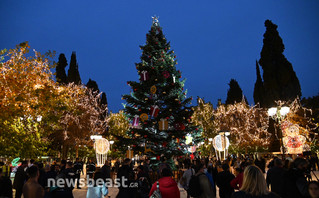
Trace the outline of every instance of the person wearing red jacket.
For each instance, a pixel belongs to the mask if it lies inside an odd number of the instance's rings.
[[[242,187],[243,179],[243,173],[241,168],[237,168],[235,169],[235,173],[236,177],[230,182],[231,187],[238,190]]]
[[[162,198],[180,198],[180,192],[176,182],[172,179],[172,174],[169,168],[163,168],[161,172],[161,178],[158,180],[159,184],[159,188]],[[150,197],[157,188],[157,183],[156,181],[153,185],[149,194]]]

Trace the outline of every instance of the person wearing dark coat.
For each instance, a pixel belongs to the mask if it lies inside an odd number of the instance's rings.
[[[307,197],[309,196],[308,191],[308,183],[305,176],[305,172],[307,168],[308,164],[308,163],[305,159],[301,158],[296,158],[292,163],[290,168],[284,175],[284,189],[285,195],[282,197],[287,198],[300,198]]]
[[[4,197],[11,198],[13,197],[12,190],[12,183],[9,177],[5,176],[2,176],[3,172],[2,173],[2,168],[0,168],[0,197]]]
[[[108,160],[106,160],[104,165],[102,166],[101,170],[103,177],[104,180],[112,177],[110,175],[111,171],[111,168],[109,164]]]
[[[281,159],[277,158],[274,161],[274,166],[268,170],[266,180],[268,188],[270,185],[271,187],[271,192],[273,192],[277,194],[282,197],[284,196],[284,176],[286,171],[285,170],[283,167],[283,163]]]
[[[216,183],[219,188],[219,194],[220,198],[230,198],[234,190],[231,186],[230,183],[235,177],[234,175],[230,173],[229,169],[229,165],[227,164],[222,164],[222,169],[223,171],[218,173]]]
[[[27,161],[23,161],[21,165],[19,166],[15,175],[13,186],[16,191],[15,197],[17,198],[21,198],[23,191],[23,186],[27,179],[27,175],[25,171],[25,170],[28,166],[28,165]]]
[[[79,185],[80,185],[80,176],[82,171],[83,173],[83,166],[82,162],[79,161],[79,158],[76,158],[76,162],[74,163],[74,167],[75,177],[77,180],[77,189],[81,189]]]
[[[243,184],[240,190],[240,191],[235,192],[232,194],[232,198],[279,198],[279,196],[274,193],[270,192],[269,191],[263,174],[259,167],[252,165],[245,168],[244,173],[243,180]]]
[[[130,166],[131,160],[128,158],[127,157],[124,161],[123,165],[119,168],[117,175],[117,179],[118,178],[120,183],[122,184],[123,182],[122,183],[122,178],[125,178],[126,182],[123,183],[127,186],[122,186],[122,185],[119,187],[119,191],[116,197],[117,198],[134,198],[136,195],[137,187],[139,186],[134,187],[130,187],[132,184],[135,178],[135,174],[133,170]]]
[[[62,172],[63,175],[65,175],[66,180],[69,180],[71,184],[75,184],[75,179],[76,179],[73,167],[72,168],[73,164],[73,163],[69,161],[69,162],[66,163],[66,167]],[[72,194],[72,190],[73,190],[75,186],[66,186],[65,189],[66,191],[70,191]]]
[[[88,178],[93,178],[93,175],[96,170],[96,166],[94,162],[90,159],[88,163],[86,165],[86,174],[90,177]]]

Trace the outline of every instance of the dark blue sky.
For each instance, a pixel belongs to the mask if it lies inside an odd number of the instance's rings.
[[[12,48],[17,44],[24,41],[29,41],[30,46],[40,52],[55,50],[57,55],[64,52],[69,62],[72,51],[76,51],[82,81],[86,83],[90,78],[96,81],[102,91],[106,92],[108,98],[110,111],[118,111],[122,106],[121,94],[130,93],[126,81],[139,79],[134,63],[139,61],[141,52],[138,46],[145,43],[145,36],[151,25],[151,17],[155,14],[160,16],[159,20],[165,34],[177,56],[178,62],[177,68],[181,70],[183,77],[188,78],[185,85],[189,96],[201,96],[215,105],[218,98],[225,100],[230,79],[235,78],[239,83],[248,99],[249,103],[253,103],[253,90],[256,77],[255,70],[255,60],[260,58],[260,52],[262,48],[263,33],[265,32],[264,21],[269,19],[279,26],[278,30],[285,44],[285,56],[292,64],[301,84],[303,96],[313,96],[319,92],[318,76],[319,72],[318,62],[319,48],[319,1],[315,0],[302,1],[298,0],[250,0],[205,1],[175,0],[158,1],[148,0],[96,0],[92,1],[32,0],[25,1],[11,0],[0,0],[0,48]]]

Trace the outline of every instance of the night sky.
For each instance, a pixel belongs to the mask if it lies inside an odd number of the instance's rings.
[[[215,105],[220,97],[224,103],[227,94],[228,84],[231,78],[236,78],[248,99],[249,103],[253,104],[253,89],[256,78],[255,61],[260,58],[260,53],[263,43],[263,35],[265,31],[264,22],[267,18],[278,25],[278,30],[283,40],[286,49],[284,53],[287,59],[291,62],[300,82],[303,96],[307,97],[319,94],[319,85],[318,81],[319,69],[318,59],[319,51],[319,0],[291,0],[287,1],[269,0],[248,1],[244,0],[211,1],[169,0],[165,1],[141,0],[96,0],[92,1],[32,0],[25,1],[11,0],[0,0],[0,49],[7,48],[14,48],[16,44],[27,41],[31,47],[43,53],[49,50],[56,50],[56,61],[60,53],[65,53],[69,63],[72,51],[76,51],[81,78],[85,84],[90,77],[97,82],[101,91],[106,92],[110,109],[114,112],[122,108],[121,94],[130,93],[126,81],[131,80],[139,80],[134,63],[139,61],[141,53],[139,46],[144,44],[152,22],[151,16],[157,15],[167,40],[171,41],[171,48],[176,52],[178,63],[177,68],[182,71],[182,76],[187,78],[185,86],[188,91],[188,96],[194,96],[194,103],[197,96],[204,97],[206,101],[210,101]]]

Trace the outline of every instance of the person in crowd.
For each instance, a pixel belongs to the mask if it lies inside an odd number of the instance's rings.
[[[188,189],[190,180],[193,175],[195,175],[195,171],[192,167],[190,162],[189,160],[189,165],[187,160],[186,163],[184,165],[187,170],[185,170],[182,177],[180,181],[180,183],[187,192]],[[191,195],[187,194],[187,198],[191,197],[189,196]]]
[[[82,171],[83,173],[83,165],[79,160],[79,158],[76,158],[76,162],[74,164],[74,169],[75,177],[77,180],[77,189],[81,189],[79,185],[80,185],[80,176]]]
[[[27,175],[25,171],[25,170],[28,166],[28,162],[26,161],[22,161],[21,165],[19,166],[15,175],[13,186],[16,191],[15,196],[17,198],[21,198],[23,187],[23,186],[27,179]]]
[[[117,195],[117,198],[131,198],[135,197],[136,193],[136,187],[138,186],[132,187],[132,184],[135,180],[135,174],[133,170],[130,165],[131,164],[131,160],[128,158],[126,158],[123,163],[123,165],[119,168],[117,176],[121,184],[124,182],[125,186],[122,186],[122,185],[119,187],[119,191]],[[124,179],[125,179],[125,183],[124,181],[121,180]]]
[[[207,170],[205,164],[201,163],[198,163],[196,167],[196,172],[195,176],[198,176],[200,186],[201,190],[201,195],[198,197],[196,198],[209,198],[209,197],[213,198],[215,197],[215,193],[213,187],[212,181],[210,181],[210,179],[212,180],[212,177],[209,178],[206,173],[207,173]]]
[[[221,165],[222,171],[218,173],[216,183],[219,188],[219,194],[220,198],[230,198],[234,190],[230,185],[230,183],[235,177],[234,175],[230,173],[229,169],[229,165],[225,163]]]
[[[311,198],[319,198],[319,182],[317,181],[313,181],[309,183],[308,188],[309,194]]]
[[[267,187],[266,181],[262,172],[259,167],[253,165],[249,165],[251,166],[246,167],[244,171],[243,184],[239,191],[233,193],[232,198],[279,198],[279,196],[274,193],[270,192]]]
[[[274,166],[268,170],[266,180],[268,188],[270,185],[271,187],[271,192],[273,192],[277,194],[282,197],[284,197],[284,176],[286,171],[285,170],[283,167],[283,163],[281,159],[277,158],[275,159],[274,160]]]
[[[73,167],[73,163],[70,161],[69,160],[66,164],[66,167],[62,172],[63,175],[64,173],[66,180],[70,181],[69,183],[73,184],[68,186],[64,189],[71,192],[72,192],[75,186],[72,185],[75,184],[75,173]]]
[[[96,165],[95,164],[92,160],[91,158],[88,163],[86,165],[86,174],[90,177],[88,178],[92,178],[94,173],[96,169]]]
[[[284,175],[284,188],[285,196],[282,197],[293,198],[298,198],[307,197],[309,196],[308,191],[308,184],[305,175],[308,166],[308,162],[303,158],[297,157],[291,164],[289,169]]]
[[[89,183],[89,184],[86,197],[89,198],[102,198],[108,194],[108,189],[105,184],[105,179],[103,174],[100,170],[96,170],[93,177],[94,181],[93,183]]]
[[[12,183],[9,177],[3,175],[3,171],[1,167],[0,168],[0,197],[8,198],[12,198],[13,197],[12,188]]]
[[[148,198],[148,195],[150,191],[150,179],[148,174],[145,170],[145,167],[143,165],[139,165],[137,168],[137,180],[138,184],[137,195],[138,198]]]
[[[110,176],[111,172],[111,168],[107,159],[101,169],[101,171],[103,175],[103,177],[104,179],[111,178],[111,174]]]
[[[0,162],[0,168],[2,168],[2,175],[5,177],[10,177],[11,170],[9,162],[8,161],[6,165],[4,162]]]
[[[30,167],[34,165],[35,161],[34,159],[30,159],[28,167]]]
[[[60,173],[62,173],[66,167],[66,165],[67,161],[65,160],[61,160],[60,166],[59,169]]]
[[[118,171],[120,167],[120,161],[121,160],[117,159],[114,165],[114,172],[118,173]]]
[[[51,164],[50,169],[47,173],[46,171],[45,182],[45,187],[49,187],[49,188],[53,186],[47,186],[49,185],[48,180],[51,179],[55,179],[57,176],[56,167],[55,169],[56,165],[52,165]]]
[[[265,172],[266,162],[264,158],[262,156],[258,156],[255,160],[255,165],[261,169],[264,174]]]
[[[46,182],[46,174],[43,167],[43,163],[41,162],[33,165],[36,165],[38,167],[39,171],[39,176],[38,183],[44,188],[45,188]]]
[[[40,175],[38,167],[34,165],[33,165],[27,169],[27,173],[29,177],[28,181],[24,184],[23,189],[23,197],[26,198],[43,198],[45,193],[43,187],[38,183],[39,175]]]
[[[159,186],[159,190],[161,194],[162,198],[180,198],[180,192],[176,182],[172,178],[172,173],[170,168],[168,167],[166,167],[162,169],[160,173],[161,177],[160,179],[154,183],[149,194],[149,196],[151,196],[157,188],[157,183],[158,181]]]
[[[235,168],[235,176],[236,176],[230,183],[231,187],[234,189],[238,190],[242,187],[243,177],[243,169],[239,167],[237,168]]]

